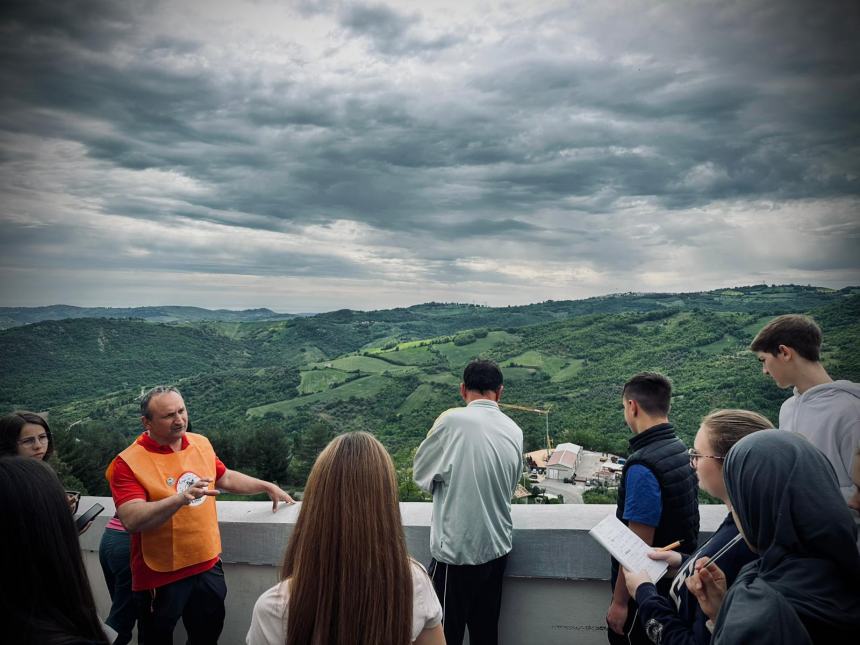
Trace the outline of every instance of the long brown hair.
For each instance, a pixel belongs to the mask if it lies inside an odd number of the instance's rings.
[[[385,448],[371,435],[363,431],[339,435],[321,452],[310,473],[299,516],[284,557],[280,579],[289,581],[287,645],[327,645],[331,643],[365,645],[406,645],[411,642],[412,602],[412,573],[401,521],[396,477],[392,461]]]

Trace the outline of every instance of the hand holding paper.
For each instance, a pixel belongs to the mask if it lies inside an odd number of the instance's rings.
[[[630,572],[644,572],[654,584],[664,575],[668,567],[666,562],[649,558],[648,553],[653,549],[613,515],[609,515],[588,532],[596,540],[617,560]]]
[[[668,550],[670,551],[660,550],[652,550],[648,552],[648,557],[654,560],[661,560],[667,563],[669,569],[677,569],[681,566],[683,559],[682,554],[676,551]]]
[[[624,571],[624,575],[625,585],[630,596],[634,598],[640,585],[652,581],[648,573],[644,571],[631,571],[625,568]]]

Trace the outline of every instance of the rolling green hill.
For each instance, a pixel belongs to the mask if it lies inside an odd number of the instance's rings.
[[[163,381],[178,384],[185,396],[195,430],[207,433],[227,464],[290,485],[301,486],[317,452],[337,432],[361,429],[375,433],[391,451],[402,477],[407,478],[411,454],[441,410],[459,404],[458,385],[464,364],[478,355],[499,361],[506,378],[504,402],[550,409],[550,431],[555,442],[572,441],[593,449],[625,453],[629,434],[620,411],[620,387],[632,373],[659,369],[671,377],[675,387],[672,416],[682,436],[690,441],[702,416],[716,407],[745,407],[763,412],[775,421],[780,403],[787,395],[766,378],[746,348],[755,332],[773,315],[789,312],[812,313],[825,330],[824,362],[834,377],[860,380],[860,289],[827,290],[810,287],[768,287],[761,285],[695,294],[631,294],[503,308],[434,303],[402,309],[371,312],[342,311],[286,320],[241,322],[217,321],[164,324],[130,320],[80,319],[39,323],[0,331],[0,406],[49,410],[55,431],[61,474],[75,478],[90,492],[106,493],[101,473],[111,457],[139,431],[135,402],[142,389]],[[544,443],[544,417],[512,410],[508,413],[524,428],[527,450]]]
[[[274,320],[292,318],[297,314],[279,314],[267,309],[257,309],[237,311],[229,310],[210,310],[196,307],[176,306],[122,308],[92,307],[77,307],[65,305],[53,305],[52,306],[26,308],[0,307],[0,329],[47,321],[77,318],[128,318],[141,319],[150,322],[231,321],[244,322],[263,320]]]

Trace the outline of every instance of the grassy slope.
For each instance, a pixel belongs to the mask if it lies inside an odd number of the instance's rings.
[[[314,369],[301,372],[301,381],[298,390],[299,394],[310,394],[323,391],[333,386],[344,382],[349,378],[349,374],[337,369],[323,368],[321,369]]]
[[[409,347],[398,346],[397,350],[390,350],[371,353],[375,356],[383,360],[402,365],[432,365],[438,363],[439,359],[438,353],[431,346],[419,347],[415,346]]]
[[[348,382],[338,387],[313,394],[284,401],[275,402],[267,405],[250,408],[247,413],[252,417],[262,416],[269,412],[275,412],[283,415],[288,414],[303,407],[320,403],[325,404],[331,402],[352,398],[369,398],[380,392],[386,385],[386,377],[379,375],[363,376]]]
[[[504,331],[492,331],[487,336],[465,345],[457,345],[453,342],[441,343],[432,347],[445,358],[449,366],[456,368],[464,365],[476,358],[489,357],[498,345],[515,343],[519,337]]]
[[[358,355],[356,356],[347,356],[317,364],[316,367],[331,368],[347,372],[359,372],[379,374],[388,372],[391,373],[403,372],[411,369],[407,366],[401,365],[394,365],[388,362],[368,356]]]

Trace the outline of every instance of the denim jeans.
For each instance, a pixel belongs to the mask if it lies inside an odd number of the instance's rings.
[[[131,536],[128,532],[105,528],[99,547],[99,559],[112,603],[110,613],[105,621],[118,635],[113,645],[127,645],[131,640],[137,614],[131,587],[130,548]],[[144,639],[139,626],[138,631],[138,643],[143,645]]]

